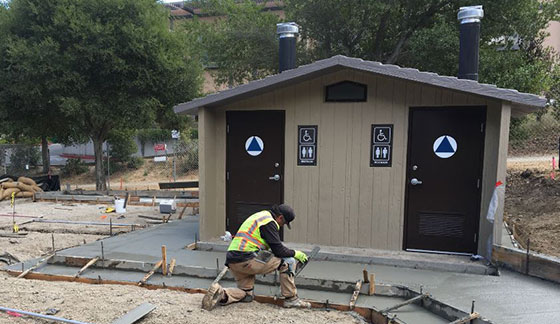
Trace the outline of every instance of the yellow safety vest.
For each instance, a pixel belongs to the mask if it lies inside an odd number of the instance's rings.
[[[256,213],[252,215],[243,222],[229,246],[228,251],[233,251],[254,252],[263,249],[269,249],[267,242],[261,237],[260,230],[260,226],[265,225],[273,221],[279,229],[280,227],[273,218],[270,211],[265,210]]]

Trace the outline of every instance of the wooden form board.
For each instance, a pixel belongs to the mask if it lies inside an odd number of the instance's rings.
[[[515,271],[522,273],[527,273],[528,275],[560,283],[560,259],[532,253],[527,254],[526,251],[498,246],[493,245],[493,260]]]

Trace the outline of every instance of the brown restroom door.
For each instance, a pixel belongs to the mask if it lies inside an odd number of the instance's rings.
[[[284,164],[284,111],[227,111],[226,115],[227,129],[227,155],[226,176],[227,186],[226,229],[234,235],[244,220],[253,213],[268,208],[274,204],[279,204],[283,202]]]
[[[451,107],[449,108],[411,108],[410,115],[407,168],[405,238],[405,249],[410,250],[420,250],[463,253],[477,253],[477,247],[480,207],[482,167],[483,163],[484,128],[486,107]]]

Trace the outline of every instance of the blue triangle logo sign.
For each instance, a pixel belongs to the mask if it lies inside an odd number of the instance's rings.
[[[264,143],[260,137],[256,136],[251,136],[246,140],[245,145],[245,149],[248,154],[252,156],[257,156],[261,154],[263,152],[264,148]]]
[[[447,136],[446,135],[436,150],[436,153],[454,153],[455,151],[451,145],[451,144],[449,141]]]
[[[247,151],[262,151],[262,149],[259,144],[255,137],[253,137],[253,138],[247,149]]]

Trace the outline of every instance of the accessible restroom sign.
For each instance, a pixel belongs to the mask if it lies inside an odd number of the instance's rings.
[[[393,131],[393,124],[372,124],[371,141],[371,152],[370,167],[391,167],[392,163],[392,153]]]
[[[317,134],[318,128],[317,124],[312,126],[298,126],[298,166],[317,166]]]

